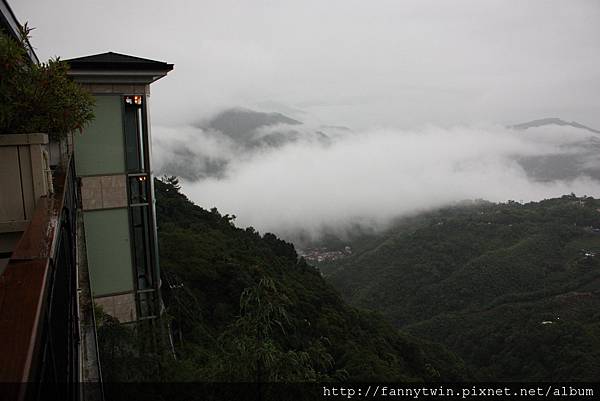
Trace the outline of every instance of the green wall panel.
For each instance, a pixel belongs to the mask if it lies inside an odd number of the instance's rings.
[[[121,104],[122,98],[118,95],[96,95],[95,118],[85,129],[83,134],[75,133],[75,158],[77,174],[80,176],[125,173],[124,141]]]
[[[132,258],[131,253],[128,212],[127,208],[90,211],[84,212],[84,218],[88,263],[93,296],[130,291],[134,290],[133,283]]]

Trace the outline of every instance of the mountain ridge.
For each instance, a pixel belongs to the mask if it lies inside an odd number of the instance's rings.
[[[279,112],[263,112],[241,107],[235,107],[224,110],[220,112],[204,123],[199,125],[202,128],[207,128],[216,130],[230,137],[240,140],[244,140],[247,134],[259,128],[272,126],[280,124],[293,125],[301,125],[302,122],[291,118]]]
[[[522,130],[530,128],[534,128],[551,125],[566,126],[570,126],[575,128],[584,129],[593,133],[600,134],[600,130],[597,130],[584,125],[574,121],[568,122],[559,118],[555,117],[549,117],[530,121],[509,126],[509,128]]]
[[[480,203],[467,207],[452,207],[430,212],[408,225],[392,227],[377,240],[369,239],[368,250],[318,267],[351,305],[379,311],[399,328],[419,337],[442,343],[465,360],[469,369],[477,374],[477,380],[589,380],[600,375],[600,351],[581,358],[580,354],[600,346],[600,251],[600,201],[593,198],[569,195],[559,198],[525,204],[510,202],[503,204]],[[541,348],[558,356],[551,360],[530,351]]]

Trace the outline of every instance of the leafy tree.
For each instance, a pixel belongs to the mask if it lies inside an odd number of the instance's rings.
[[[317,375],[311,364],[311,357],[309,352],[285,350],[276,339],[277,335],[286,335],[286,328],[292,329],[285,307],[290,303],[289,299],[278,291],[273,280],[268,278],[262,278],[256,286],[245,289],[241,295],[240,304],[241,315],[219,339],[224,353],[218,361],[217,375],[224,374],[223,379],[242,381],[271,382],[290,381],[312,381],[316,379]],[[323,357],[331,359],[325,351]]]
[[[398,332],[376,315],[348,307],[317,271],[298,256],[293,246],[269,233],[262,235],[252,228],[242,229],[236,227],[230,217],[221,215],[216,208],[205,210],[191,203],[180,190],[175,177],[155,181],[163,291],[167,312],[170,317],[177,357],[176,363],[162,369],[171,380],[215,381],[286,382],[336,380],[457,380],[465,378],[464,366],[460,360],[442,347],[415,339]]]
[[[94,118],[93,111],[94,101],[91,95],[67,76],[68,66],[57,58],[41,64],[32,63],[29,58],[25,46],[30,30],[26,26],[23,31],[23,36],[20,42],[0,32],[0,134],[38,133],[46,133],[53,137],[58,137],[74,130],[82,130],[86,124]]]

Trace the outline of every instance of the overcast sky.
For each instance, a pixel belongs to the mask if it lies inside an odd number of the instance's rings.
[[[192,1],[52,0],[11,0],[11,5],[20,20],[36,28],[32,41],[41,60],[57,55],[65,59],[109,50],[175,63],[175,70],[153,86],[153,123],[165,125],[191,122],[226,106],[245,106],[284,110],[287,106],[323,123],[347,125],[359,129],[375,127],[407,128],[430,123],[443,126],[475,122],[515,123],[552,115],[600,128],[600,0],[517,1],[457,0],[452,1],[396,0],[196,0]]]

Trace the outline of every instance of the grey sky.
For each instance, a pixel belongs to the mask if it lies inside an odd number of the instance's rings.
[[[11,5],[19,19],[35,27],[33,42],[41,59],[56,55],[67,58],[111,50],[175,63],[175,71],[154,85],[153,122],[164,125],[191,122],[220,108],[237,105],[254,107],[277,104],[306,111],[309,117],[328,124],[342,124],[362,129],[375,126],[408,127],[430,123],[441,125],[486,121],[501,123],[513,123],[549,116],[578,121],[596,128],[600,127],[600,0],[517,1],[457,0],[452,1],[396,0],[306,0],[122,1],[12,0]]]

